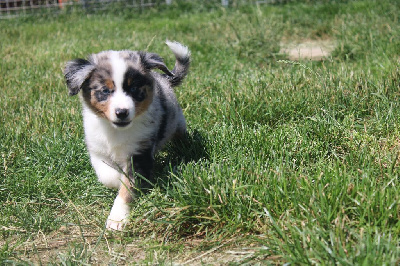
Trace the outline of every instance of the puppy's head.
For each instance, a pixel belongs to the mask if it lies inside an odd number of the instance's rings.
[[[155,68],[160,69],[169,76],[173,75],[164,64],[161,58],[157,54],[141,52],[125,51],[105,51],[90,56],[88,60],[82,59],[78,59],[68,62],[64,71],[66,81],[70,95],[75,95],[82,91],[82,97],[86,105],[95,113],[99,116],[108,119],[115,128],[125,128],[129,126],[134,118],[147,110],[153,99],[153,94],[154,78],[151,70]]]

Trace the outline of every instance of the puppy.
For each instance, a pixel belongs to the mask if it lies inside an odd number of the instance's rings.
[[[172,88],[178,86],[188,73],[190,62],[190,53],[188,48],[177,42],[165,42],[177,58],[172,72],[168,69],[159,55],[140,51],[106,51],[90,55],[88,60],[78,59],[67,62],[64,73],[70,96],[80,93],[80,97],[83,107],[82,111],[86,145],[90,155],[91,163],[100,181],[107,187],[120,189],[118,193],[106,223],[107,229],[122,230],[127,221],[134,190],[138,188],[149,188],[148,183],[142,180],[152,181],[151,177],[155,154],[170,138],[184,135],[186,131],[186,121]],[[142,185],[138,186],[138,175],[142,181]],[[154,69],[160,70],[164,73],[154,71]]]

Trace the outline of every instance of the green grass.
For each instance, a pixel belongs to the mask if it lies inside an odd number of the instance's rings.
[[[130,10],[86,14],[72,10],[53,17],[28,17],[0,21],[0,107],[0,174],[0,261],[4,264],[73,264],[194,263],[329,264],[392,265],[400,263],[400,193],[399,189],[400,119],[400,45],[399,2],[383,1],[296,1],[286,4],[235,7],[224,9],[210,4],[199,9],[196,3],[136,11]],[[139,196],[133,206],[131,221],[124,233],[105,232],[104,224],[116,192],[105,188],[97,180],[86,153],[78,97],[69,97],[61,71],[66,61],[108,49],[150,50],[159,53],[171,67],[175,60],[164,43],[166,39],[179,41],[189,46],[193,59],[191,72],[184,84],[176,90],[188,122],[190,136],[182,142],[169,145],[157,157],[156,172],[159,182],[151,194]],[[280,50],[282,44],[310,40],[331,40],[336,45],[330,57],[323,61],[290,61]]]

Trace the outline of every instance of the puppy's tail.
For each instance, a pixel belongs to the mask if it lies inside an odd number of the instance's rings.
[[[168,77],[171,83],[171,86],[174,87],[180,85],[183,80],[188,73],[190,64],[190,53],[189,49],[185,46],[177,42],[172,42],[167,40],[166,43],[167,44],[174,54],[176,58],[176,62],[172,72],[174,76]]]

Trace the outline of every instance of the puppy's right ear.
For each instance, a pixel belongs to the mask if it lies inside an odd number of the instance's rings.
[[[71,95],[75,95],[79,92],[82,87],[83,83],[88,79],[95,68],[95,67],[92,63],[87,60],[83,59],[74,59],[76,60],[69,61],[66,65],[64,72],[65,79],[69,90],[69,94]]]

